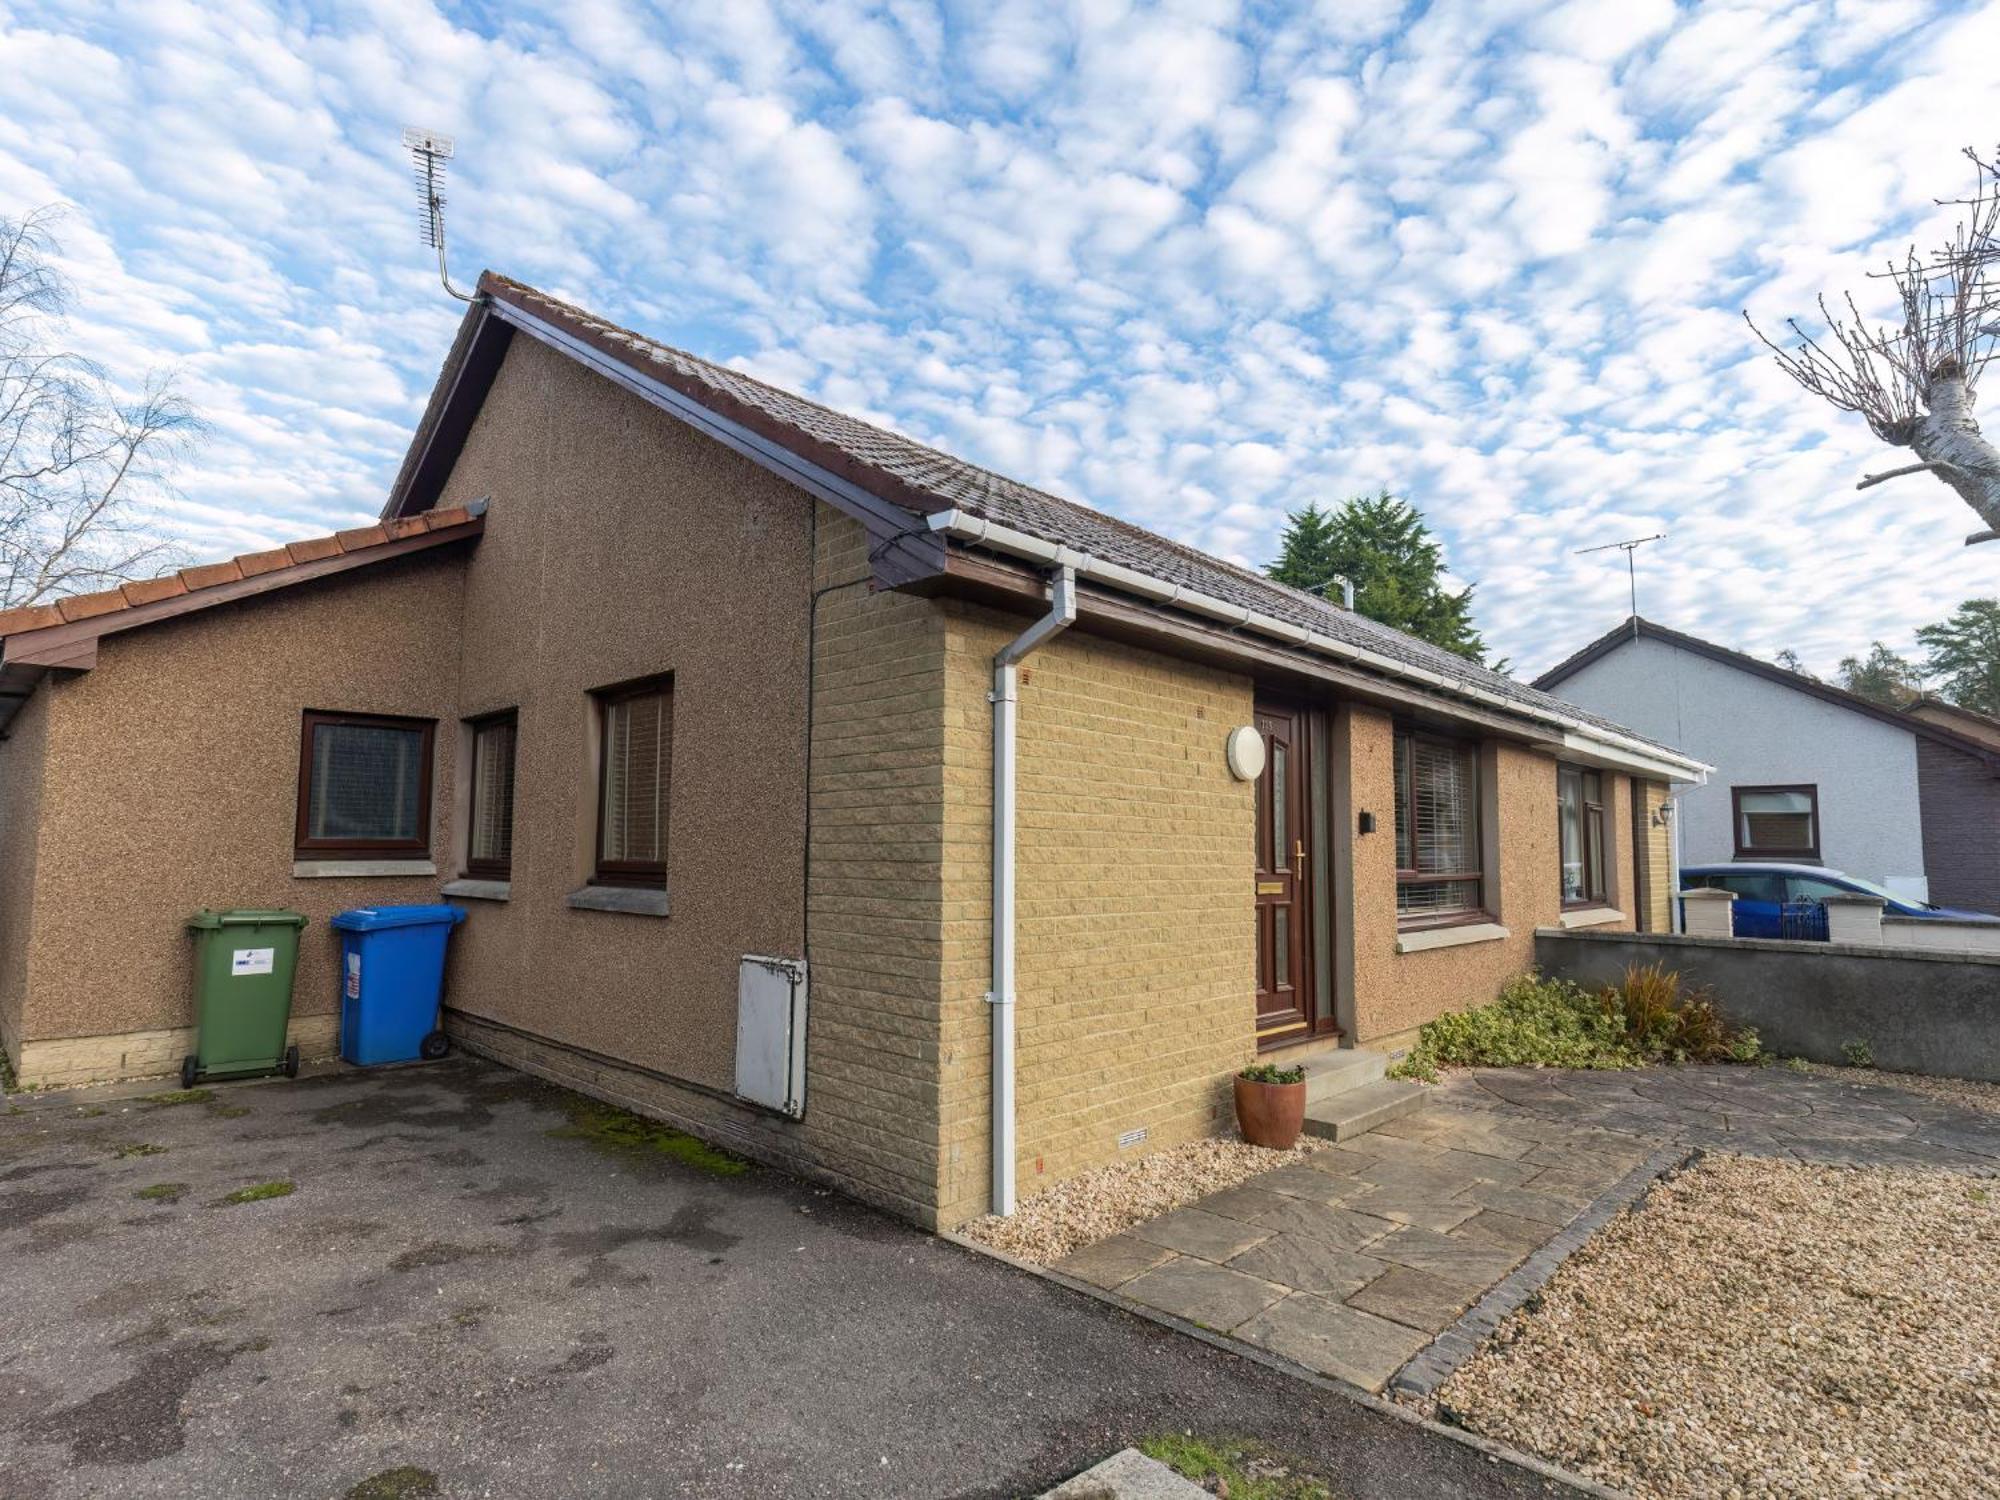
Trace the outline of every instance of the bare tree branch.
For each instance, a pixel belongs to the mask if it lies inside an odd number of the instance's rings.
[[[70,593],[101,589],[158,570],[176,559],[174,545],[143,524],[139,502],[145,492],[159,490],[199,424],[169,375],[152,377],[136,399],[122,401],[102,370],[60,346],[69,289],[53,265],[57,247],[51,228],[63,210],[45,207],[18,219],[0,218],[0,608],[46,601]]]
[[[1965,210],[1941,245],[1926,255],[1914,247],[1871,277],[1889,281],[1896,293],[1900,317],[1893,323],[1870,322],[1850,294],[1835,308],[1818,298],[1822,333],[1810,334],[1789,318],[1790,348],[1768,336],[1744,313],[1753,331],[1795,383],[1841,410],[1859,414],[1883,443],[1912,449],[1921,462],[1864,477],[1857,489],[1917,472],[1930,472],[1960,495],[1991,530],[2000,530],[2000,450],[1985,439],[1972,415],[1978,379],[2000,349],[2000,187],[2000,151],[1991,162],[1966,149],[1976,177],[1971,195],[1940,203]]]

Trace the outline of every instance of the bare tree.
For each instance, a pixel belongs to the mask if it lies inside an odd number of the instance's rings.
[[[2000,346],[2000,153],[1990,162],[1967,148],[1976,178],[1971,197],[1944,201],[1965,211],[1944,243],[1927,256],[1912,245],[1903,259],[1874,274],[1891,282],[1901,307],[1900,323],[1870,322],[1849,293],[1831,308],[1823,295],[1818,301],[1825,332],[1810,336],[1794,318],[1786,320],[1797,346],[1785,349],[1750,322],[1753,330],[1797,384],[1840,409],[1860,414],[1882,442],[1911,450],[1918,461],[1862,478],[1859,489],[1905,475],[1929,472],[1951,487],[1985,521],[1987,530],[1968,537],[1968,543],[2000,537],[2000,449],[1983,437],[1973,414],[1978,378]]]
[[[57,247],[51,231],[62,210],[44,207],[16,220],[0,217],[0,608],[37,603],[157,572],[173,559],[174,547],[139,524],[134,503],[148,486],[161,484],[199,424],[169,377],[152,377],[135,400],[122,401],[97,365],[60,347],[70,290],[52,263]]]

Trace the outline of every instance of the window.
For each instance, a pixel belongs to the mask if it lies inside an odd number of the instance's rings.
[[[1566,906],[1583,906],[1605,903],[1606,827],[1601,772],[1560,764],[1557,768],[1562,903]]]
[[[473,877],[508,881],[511,875],[511,832],[514,798],[518,714],[508,711],[471,721],[471,785],[466,874]]]
[[[324,858],[425,857],[429,847],[433,721],[308,710],[304,713],[295,843],[299,856]]]
[[[1785,900],[1785,885],[1783,877],[1770,874],[1751,875],[1718,875],[1703,877],[1701,882],[1708,888],[1730,891],[1737,895],[1739,899],[1775,903]]]
[[[1395,740],[1394,758],[1399,917],[1409,922],[1456,918],[1482,911],[1482,884],[1478,829],[1477,765],[1475,749],[1471,744],[1399,730]]]
[[[1736,850],[1738,858],[1819,858],[1819,829],[1816,785],[1733,787],[1731,791]]]
[[[673,698],[671,680],[656,680],[597,693],[600,719],[600,774],[595,884],[664,887],[666,882],[666,849],[671,756]]]

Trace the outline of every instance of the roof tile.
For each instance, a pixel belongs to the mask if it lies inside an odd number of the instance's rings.
[[[70,596],[59,601],[57,605],[64,623],[71,623],[127,608],[123,593],[118,588],[94,593]]]
[[[180,577],[190,591],[211,587],[221,584],[239,581],[243,576],[235,560],[230,560],[197,566],[181,570]]]
[[[423,534],[428,528],[424,520],[420,517],[388,519],[382,523],[390,540],[397,540],[413,535]]]
[[[292,565],[293,559],[289,548],[282,547],[266,551],[239,555],[235,560],[243,578],[251,578]]]
[[[463,524],[473,519],[472,513],[463,505],[429,511],[424,517],[430,529],[435,530],[454,525]]]
[[[343,549],[334,536],[325,536],[289,543],[285,549],[295,564],[318,560],[339,555]]]
[[[168,575],[164,577],[126,582],[121,590],[127,606],[135,607],[187,593],[187,587],[178,575]]]
[[[52,603],[17,607],[0,612],[0,637],[63,624],[63,617],[59,608]]]
[[[365,527],[335,532],[335,540],[342,551],[351,552],[382,543],[390,539],[384,524],[378,523]]]

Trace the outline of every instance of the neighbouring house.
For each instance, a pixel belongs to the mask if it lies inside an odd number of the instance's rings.
[[[1536,686],[1670,742],[1715,768],[1708,782],[1677,795],[1681,861],[1688,866],[1740,860],[1814,862],[1874,881],[1909,897],[1973,911],[2000,912],[2000,723],[1927,699],[1902,713],[1832,685],[1643,619],[1631,618],[1536,679]]]
[[[631,332],[494,274],[483,277],[377,526],[0,617],[0,1019],[10,1060],[31,1084],[166,1070],[191,1044],[185,919],[197,906],[287,906],[306,912],[295,1028],[323,1047],[337,1006],[330,915],[352,905],[458,899],[471,913],[452,941],[446,1023],[460,1044],[670,1120],[931,1225],[952,1225],[1121,1154],[1211,1133],[1227,1115],[1231,1073],[1263,1052],[1391,1047],[1530,964],[1538,925],[1666,926],[1672,879],[1662,805],[1704,768],[1683,752],[1313,597]]]

